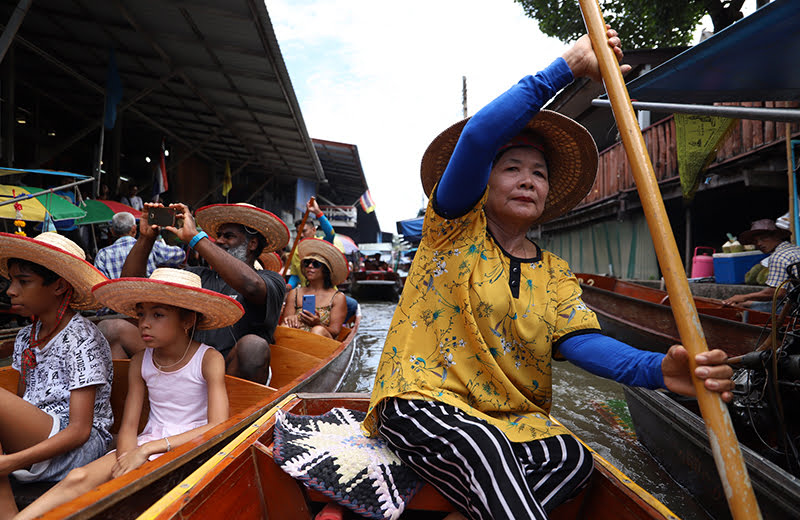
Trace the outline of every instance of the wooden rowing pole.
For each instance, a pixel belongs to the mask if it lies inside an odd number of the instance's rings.
[[[585,24],[592,43],[621,137],[627,154],[670,298],[673,311],[682,342],[687,350],[699,406],[707,428],[715,461],[734,520],[747,520],[762,519],[727,408],[718,393],[707,390],[702,381],[694,377],[695,355],[708,351],[705,339],[674,237],[658,187],[653,168],[616,57],[607,43],[607,29],[597,0],[579,0]]]
[[[286,262],[281,273],[282,277],[286,274],[291,265],[292,260],[299,242],[301,238],[301,232],[305,229],[305,225],[309,214],[310,209],[307,207],[302,219],[300,229],[297,233],[291,250]],[[310,199],[313,200],[314,196]]]

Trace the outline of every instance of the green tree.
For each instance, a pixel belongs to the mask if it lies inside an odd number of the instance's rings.
[[[714,32],[721,30],[742,17],[741,10],[745,0],[599,0],[606,22],[623,36],[624,46],[628,48],[650,48],[686,45],[690,43],[695,29],[705,14],[710,16],[714,25]],[[577,0],[514,0],[522,5],[526,14],[537,21],[542,32],[566,42],[574,41],[586,32]],[[759,7],[769,0],[758,0]]]

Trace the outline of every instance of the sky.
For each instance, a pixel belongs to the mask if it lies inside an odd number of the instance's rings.
[[[419,165],[426,147],[441,131],[462,118],[462,75],[466,77],[469,116],[521,79],[542,69],[568,49],[568,45],[540,33],[535,20],[526,17],[521,6],[511,0],[407,0],[403,2],[380,0],[266,0],[267,7],[310,137],[356,145],[383,232],[396,232],[396,221],[415,217],[426,201],[420,184]],[[700,25],[712,28],[708,18]]]

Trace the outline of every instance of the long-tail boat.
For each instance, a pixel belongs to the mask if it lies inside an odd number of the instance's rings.
[[[277,411],[306,415],[318,415],[337,407],[366,411],[369,400],[364,394],[300,394],[290,396],[263,416],[140,516],[140,520],[228,518],[264,518],[308,520],[330,499],[320,493],[307,489],[281,469],[273,459],[273,436]],[[554,519],[633,520],[677,518],[672,512],[593,451],[595,471],[587,488],[576,498],[557,508],[550,516]],[[438,519],[455,510],[452,504],[429,485],[424,485],[409,502],[402,518],[416,518],[440,512]]]
[[[273,374],[269,387],[231,376],[225,376],[230,409],[229,419],[200,436],[168,452],[121,477],[114,479],[79,497],[50,511],[43,518],[69,518],[73,519],[94,518],[123,519],[134,518],[201,465],[208,458],[288,394],[299,391],[336,391],[353,356],[355,330],[344,330],[337,341],[299,330],[279,326],[275,333],[275,343],[271,348],[271,366]],[[127,387],[129,360],[114,360],[114,378],[111,398],[115,421],[112,432],[116,433],[121,419]],[[20,506],[26,505],[46,488],[40,484],[15,487],[15,495]],[[0,386],[16,393],[19,373],[8,366],[0,369]],[[140,431],[146,423],[148,413],[142,413]]]
[[[719,520],[731,518],[722,484],[713,459],[705,424],[699,415],[696,400],[669,395],[665,392],[625,387],[625,395],[638,440],[644,445],[674,479],[689,491],[712,517]],[[747,470],[764,519],[782,519],[797,518],[800,513],[800,479],[743,443],[741,447]],[[740,440],[744,432],[739,428],[736,419],[736,410],[731,410]],[[775,432],[764,430],[761,434],[773,440]],[[794,403],[785,403],[795,409]]]
[[[575,273],[583,290],[583,301],[596,313],[604,332],[620,340],[643,349],[665,352],[672,345],[681,343],[667,292],[633,283],[599,275]],[[733,356],[753,351],[768,334],[771,321],[771,314],[736,307],[726,306],[713,298],[693,297],[709,348],[721,348]]]

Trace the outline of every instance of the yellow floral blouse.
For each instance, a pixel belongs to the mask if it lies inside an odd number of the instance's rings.
[[[596,317],[581,300],[581,290],[566,261],[544,250],[534,259],[515,258],[504,252],[488,231],[484,210],[486,191],[480,202],[462,217],[450,220],[437,215],[431,202],[427,209],[422,239],[389,330],[375,380],[369,411],[362,428],[367,435],[374,435],[377,427],[376,406],[388,397],[435,400],[457,407],[498,427],[514,442],[529,441],[569,432],[550,421],[552,344],[568,334],[600,330]]]

